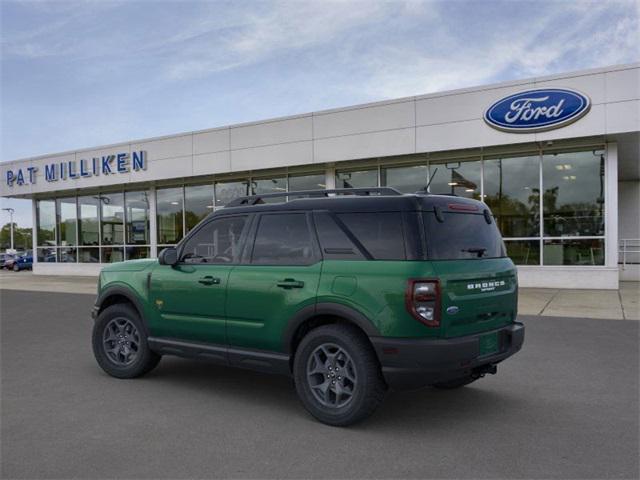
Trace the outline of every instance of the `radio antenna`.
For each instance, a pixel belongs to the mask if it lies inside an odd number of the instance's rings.
[[[425,192],[428,192],[429,187],[431,184],[438,170],[438,167],[436,167],[433,173],[430,177],[424,189]]]

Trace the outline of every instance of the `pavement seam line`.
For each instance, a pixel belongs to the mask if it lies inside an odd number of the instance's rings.
[[[621,309],[623,319],[626,320],[626,315],[623,301],[620,288],[618,288],[618,291],[617,291]]]
[[[542,316],[544,313],[544,312],[555,298],[559,295],[560,291],[561,290],[557,290],[552,296],[549,300],[543,307],[538,314],[538,315]]]

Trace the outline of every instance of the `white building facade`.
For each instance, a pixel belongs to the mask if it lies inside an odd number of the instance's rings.
[[[33,199],[34,274],[96,275],[103,264],[131,259],[153,257],[165,246],[174,245],[205,216],[235,198],[249,194],[328,188],[390,186],[404,192],[416,192],[428,184],[431,193],[460,195],[484,201],[492,208],[510,256],[518,266],[520,285],[534,287],[617,289],[619,280],[640,280],[640,254],[634,253],[640,239],[640,64],[631,64],[438,93],[98,147],[1,163],[0,196]]]

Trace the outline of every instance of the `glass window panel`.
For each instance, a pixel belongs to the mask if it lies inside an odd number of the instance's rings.
[[[428,182],[428,167],[425,165],[415,165],[413,166],[386,168],[381,169],[381,185],[395,188],[403,193],[414,193],[425,188]]]
[[[222,207],[238,197],[248,196],[249,184],[245,179],[245,181],[223,182],[219,182],[215,183],[215,203],[216,207]]]
[[[144,259],[150,257],[150,247],[127,246],[125,249],[126,257],[127,260],[138,259]]]
[[[95,196],[86,196],[82,197],[78,197],[78,218],[79,240],[79,245],[99,245],[99,228],[98,219],[99,197]]]
[[[95,247],[93,248],[78,248],[78,261],[81,263],[99,263],[99,248]]]
[[[101,215],[102,245],[120,245],[124,244],[124,193],[114,193],[112,194],[105,194],[100,196],[101,208],[102,208]]]
[[[71,246],[76,245],[77,213],[76,197],[71,197],[69,198],[60,198],[56,200],[57,206],[57,215],[58,213],[57,223],[59,235],[58,243],[62,246]]]
[[[213,184],[207,184],[209,185],[185,186],[185,212],[186,232],[188,232],[210,213],[213,211]]]
[[[357,188],[378,187],[378,173],[377,169],[366,170],[345,172],[336,172],[336,188]]]
[[[150,243],[150,232],[149,234],[150,225],[149,193],[145,191],[133,191],[125,193],[126,242],[133,245],[144,245]]]
[[[37,245],[56,245],[56,205],[54,200],[41,200],[37,202]]]
[[[544,236],[595,236],[604,235],[604,156],[597,152],[588,151],[568,153],[548,154],[543,155],[543,200]]]
[[[402,217],[400,212],[386,212],[382,213],[346,213],[336,215],[339,219],[350,231],[353,235],[376,260],[405,260],[406,258],[402,221]]]
[[[540,244],[539,240],[512,240],[510,241],[505,241],[505,244],[507,252],[507,256],[509,256],[516,265],[540,265]]]
[[[102,247],[101,250],[101,263],[111,263],[120,262],[124,260],[124,249],[121,247]]]
[[[58,262],[65,263],[75,263],[77,259],[77,249],[69,247],[62,247],[57,249],[58,257]]]
[[[556,240],[544,240],[543,261],[543,265],[604,265],[604,239],[561,239]]]
[[[311,190],[326,189],[326,178],[324,173],[317,173],[319,174],[301,175],[289,176],[289,191],[298,191]]]
[[[252,179],[252,194],[283,193],[287,191],[286,185],[287,187],[286,177],[280,177],[278,178]],[[284,202],[286,196],[268,199],[270,198],[264,199],[264,203],[273,203]]]
[[[251,262],[255,264],[272,265],[307,265],[314,262],[314,251],[312,238],[305,214],[301,213],[294,214],[274,214],[261,216],[257,230],[254,243]]]
[[[176,244],[183,236],[183,194],[182,187],[159,189],[156,191],[157,203],[157,228],[158,244]]]
[[[44,248],[37,248],[37,261],[40,263],[53,263],[57,262],[57,253],[56,248],[50,247],[46,247]]]
[[[429,173],[433,176],[429,190],[431,194],[452,194],[463,197],[480,199],[480,187],[481,167],[480,160],[475,161],[457,162],[451,162],[439,164],[431,164]]]
[[[539,175],[540,171],[538,155],[524,157],[510,158],[486,159],[484,165],[484,200],[491,209],[503,237],[531,237],[540,235]]]

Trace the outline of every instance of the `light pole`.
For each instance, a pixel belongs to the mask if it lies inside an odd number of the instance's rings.
[[[13,252],[14,246],[14,234],[13,219],[13,215],[15,211],[14,209],[9,207],[10,208],[3,208],[2,210],[8,211],[10,215],[10,248]]]

